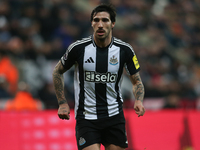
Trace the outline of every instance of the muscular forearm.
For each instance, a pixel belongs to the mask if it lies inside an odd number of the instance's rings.
[[[133,86],[133,92],[136,100],[138,100],[143,101],[144,95],[144,87],[142,83],[143,82],[137,82],[136,85]]]
[[[56,95],[58,102],[59,105],[65,103],[67,103],[64,93],[64,80],[63,73],[59,71],[60,64],[58,63],[55,68],[53,72],[53,79],[54,87]]]
[[[144,97],[144,93],[145,93],[143,84],[140,77],[139,73],[135,73],[137,74],[133,75],[132,81],[133,83],[133,93],[135,97],[136,100],[139,100],[143,102]],[[134,81],[133,79],[134,77]]]
[[[137,73],[131,76],[130,77],[131,81],[133,85],[133,92],[135,97],[135,101],[134,108],[135,111],[138,116],[139,117],[144,115],[145,111],[145,109],[143,105],[144,93],[144,87],[140,77],[139,73]]]

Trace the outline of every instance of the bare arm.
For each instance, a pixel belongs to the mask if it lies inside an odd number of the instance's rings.
[[[136,100],[138,100],[142,102],[143,102],[144,94],[144,87],[140,77],[139,73],[137,73],[131,76],[130,77],[131,81],[133,85],[133,92]]]
[[[63,74],[66,70],[63,66],[60,61],[59,61],[55,67],[53,71],[53,82],[55,91],[59,106],[58,112],[58,116],[62,119],[69,119],[70,117],[69,115],[70,111],[69,107],[67,103],[67,101],[64,94],[64,79]]]
[[[138,113],[138,117],[143,116],[145,112],[145,109],[143,105],[144,93],[145,93],[144,91],[144,87],[140,77],[139,73],[137,73],[135,74],[131,76],[130,75],[130,79],[133,85],[133,93],[135,97],[135,103],[134,108],[137,115]]]

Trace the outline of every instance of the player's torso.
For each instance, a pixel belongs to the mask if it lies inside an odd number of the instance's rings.
[[[121,76],[123,71],[124,61],[124,57],[121,51],[120,47],[114,45],[103,48],[96,47],[92,42],[86,46],[81,50],[77,59],[77,67],[79,68],[77,74],[79,74],[79,78],[81,80],[77,86],[82,87],[84,92],[83,97],[83,102],[81,103],[79,96],[79,101],[77,105],[84,104],[84,107],[79,107],[79,112],[83,111],[82,113],[84,114],[86,119],[93,119],[102,118],[108,116],[112,116],[119,113],[121,111],[122,97],[120,91],[121,80]],[[80,74],[84,75],[80,78]],[[79,94],[80,96],[79,92],[77,95],[77,98]]]

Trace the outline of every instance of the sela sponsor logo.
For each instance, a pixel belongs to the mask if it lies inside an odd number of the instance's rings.
[[[110,83],[108,82],[112,83],[116,82],[117,76],[117,74],[111,74],[110,72],[106,73],[101,73],[103,74],[91,71],[85,71],[85,81],[91,82],[102,83]]]
[[[79,142],[80,147],[81,146],[85,144],[86,142],[86,140],[84,138],[80,137]]]

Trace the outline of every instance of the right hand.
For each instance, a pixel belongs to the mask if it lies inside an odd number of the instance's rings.
[[[66,104],[63,104],[59,105],[58,111],[58,115],[60,119],[65,119],[69,120],[70,118],[70,110],[69,105],[65,103]]]

